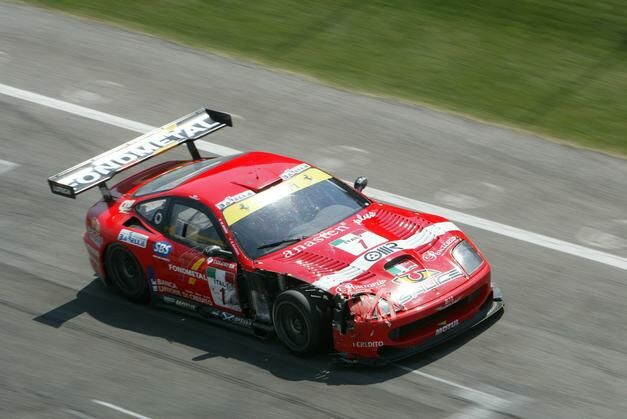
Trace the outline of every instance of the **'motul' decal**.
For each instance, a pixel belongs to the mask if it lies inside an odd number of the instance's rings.
[[[387,242],[367,251],[358,257],[347,267],[333,274],[328,275],[321,278],[312,284],[322,289],[328,290],[338,285],[353,279],[366,271],[380,260],[394,254],[406,249],[414,249],[425,244],[432,242],[435,238],[444,234],[450,231],[459,231],[460,229],[454,224],[450,222],[441,222],[429,226],[418,232],[406,239]]]

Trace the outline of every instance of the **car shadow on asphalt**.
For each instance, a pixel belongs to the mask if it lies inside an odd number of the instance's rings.
[[[275,339],[265,340],[202,320],[152,306],[132,303],[113,293],[99,279],[95,279],[76,294],[75,298],[35,318],[37,322],[53,327],[71,327],[102,339],[107,339],[148,354],[159,353],[160,358],[186,364],[189,368],[203,370],[205,361],[215,358],[234,359],[266,370],[281,379],[292,381],[313,381],[333,385],[365,385],[383,382],[408,374],[407,370],[397,367],[401,365],[418,370],[461,348],[493,325],[502,316],[501,312],[467,332],[437,347],[392,365],[377,367],[347,365],[339,362],[331,354],[302,357],[292,354]],[[145,347],[116,336],[115,332],[100,328],[96,330],[79,318],[85,314],[108,326],[162,339],[203,352],[189,359],[179,358],[174,359],[166,344],[162,350],[155,346]]]

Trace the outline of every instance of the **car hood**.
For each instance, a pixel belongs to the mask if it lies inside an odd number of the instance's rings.
[[[440,217],[417,213],[388,205],[375,203],[351,217],[304,240],[264,256],[256,261],[258,268],[295,277],[327,291],[334,295],[338,293],[348,296],[363,294],[374,294],[407,308],[424,304],[461,285],[468,278],[450,256],[450,252],[456,244],[466,238],[456,225]]]

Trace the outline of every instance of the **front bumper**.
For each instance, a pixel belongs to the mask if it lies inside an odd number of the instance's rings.
[[[441,344],[451,339],[464,333],[493,316],[504,308],[504,304],[502,294],[499,288],[493,286],[491,295],[483,304],[477,313],[450,330],[412,347],[406,348],[382,347],[378,352],[378,357],[374,358],[348,358],[343,354],[339,354],[339,359],[342,363],[356,365],[364,365],[379,366],[389,364],[425,351]]]

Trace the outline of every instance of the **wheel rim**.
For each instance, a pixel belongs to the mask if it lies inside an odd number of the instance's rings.
[[[302,313],[294,306],[288,303],[285,303],[280,306],[278,311],[279,325],[286,342],[292,349],[299,350],[307,346],[309,339],[309,331],[307,323]]]
[[[112,267],[113,279],[122,292],[128,295],[133,295],[140,291],[141,284],[138,278],[140,275],[140,271],[136,262],[128,252],[121,250],[116,250],[112,255]]]

